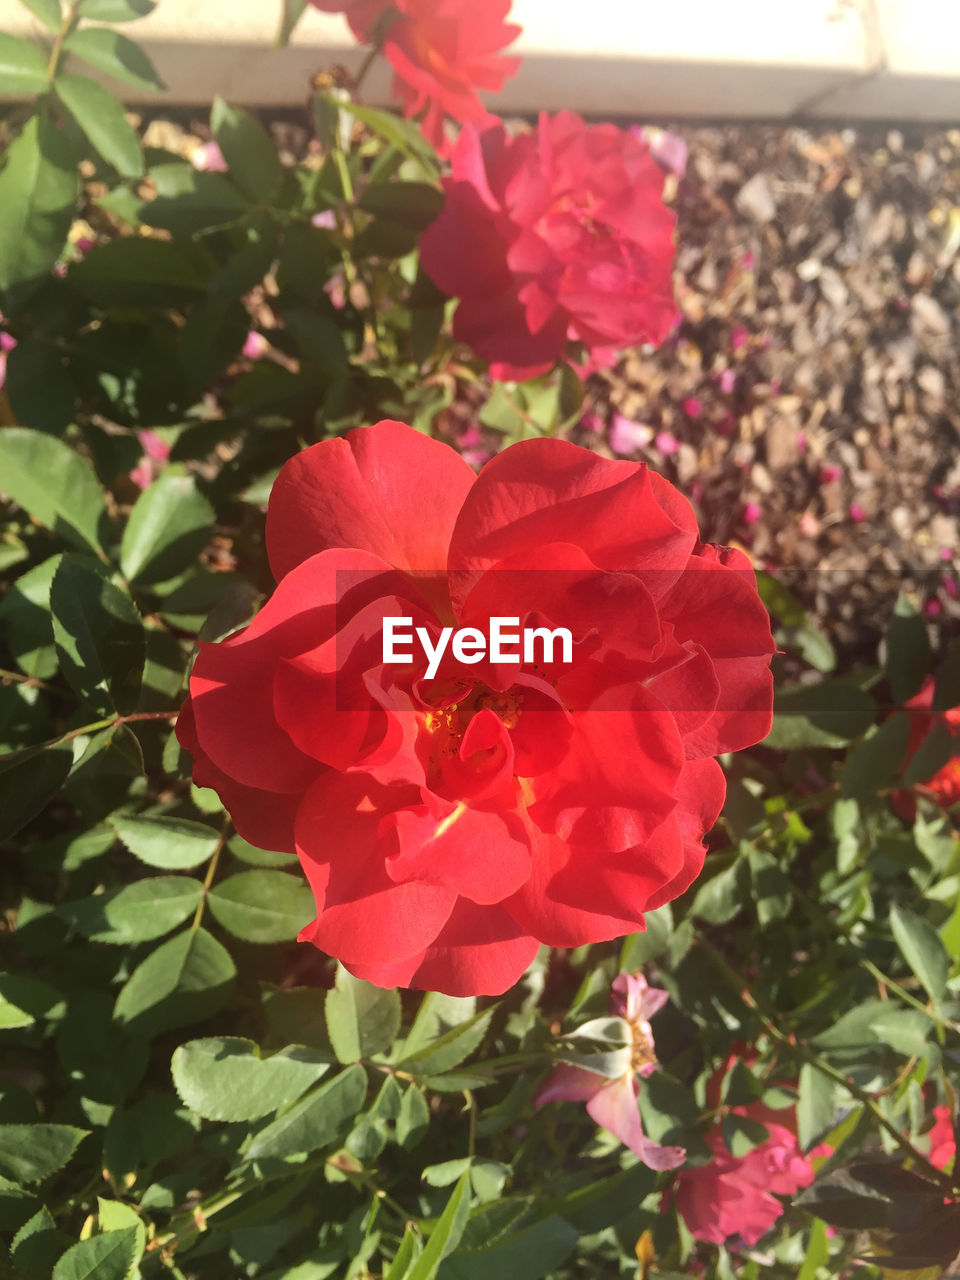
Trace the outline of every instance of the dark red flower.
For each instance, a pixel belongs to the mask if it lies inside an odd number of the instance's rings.
[[[935,684],[932,677],[928,677],[920,691],[904,705],[910,727],[905,768],[913,759],[933,731],[939,727],[956,740],[957,750],[938,770],[914,785],[913,792],[926,796],[946,809],[960,802],[960,705],[941,712],[933,712],[932,707]],[[893,804],[902,817],[909,821],[913,820],[916,810],[916,803],[910,791],[900,790],[892,793]]]
[[[380,985],[416,985],[458,994],[500,993],[522,974],[540,945],[575,946],[643,928],[643,914],[683,892],[703,866],[703,840],[723,804],[724,780],[713,755],[762,740],[771,723],[770,629],[749,562],[738,553],[700,544],[693,510],[671,485],[639,463],[607,460],[567,442],[540,439],[511,446],[475,474],[455,451],[399,423],[385,422],[309,448],[286,464],[272,490],[266,542],[279,587],[252,623],[223,642],[201,644],[177,733],[194,756],[196,783],[217,789],[241,833],[254,844],[298,853],[317,900],[318,918],[300,935]],[[459,662],[448,651],[432,679],[421,651],[406,666],[384,661],[383,618],[410,617],[434,646],[442,627],[473,627],[489,635],[492,617],[517,618],[520,627],[567,627],[573,637],[569,662],[537,652],[530,661]]]
[[[446,205],[421,240],[423,268],[441,289],[460,300],[454,319],[454,335],[489,361],[495,377],[523,380],[548,370],[563,353],[569,338],[582,343],[595,363],[603,363],[611,348],[664,341],[677,315],[672,286],[674,215],[662,200],[664,175],[643,140],[610,124],[588,125],[572,112],[541,116],[536,129],[511,138],[499,122],[480,130],[464,127],[452,152],[452,176],[445,181]]]
[[[518,37],[522,29],[505,21],[511,6],[510,0],[310,0],[317,7],[328,12],[344,12],[357,40],[371,42],[384,32],[382,50],[395,72],[394,91],[401,99],[406,117],[423,113],[422,132],[436,147],[442,143],[444,117],[449,116],[460,122],[479,122],[488,114],[476,91],[498,91],[520,66],[520,57],[504,56],[501,51]]]

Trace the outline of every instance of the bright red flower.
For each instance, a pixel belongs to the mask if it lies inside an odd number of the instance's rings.
[[[804,1156],[797,1138],[795,1107],[772,1109],[759,1102],[729,1108],[730,1114],[752,1119],[766,1127],[769,1137],[741,1157],[734,1157],[726,1146],[719,1123],[706,1135],[715,1159],[699,1167],[685,1167],[678,1176],[674,1191],[677,1208],[692,1236],[718,1245],[735,1236],[754,1246],[785,1211],[777,1196],[791,1196],[814,1180],[813,1159],[830,1154],[832,1147],[822,1144]],[[708,1104],[714,1107],[720,1102],[720,1085],[725,1069],[716,1074],[708,1087]]]
[[[478,477],[455,451],[399,423],[385,422],[309,448],[286,464],[272,490],[266,544],[279,586],[252,624],[220,644],[201,643],[177,733],[194,756],[196,783],[217,789],[242,835],[257,845],[297,852],[317,897],[318,919],[301,933],[362,977],[383,985],[415,985],[457,994],[502,992],[527,968],[539,945],[576,946],[643,928],[643,913],[681,894],[702,869],[703,841],[723,804],[724,778],[712,755],[760,741],[771,723],[770,629],[749,562],[738,553],[700,544],[693,510],[670,484],[638,462],[609,461],[567,442],[540,439],[512,446],[489,462]],[[489,629],[492,616],[517,617],[521,627],[566,626],[572,634],[571,660],[461,663],[447,653],[433,680],[419,648],[409,666],[383,662],[383,618],[408,616],[434,642],[444,625]]]
[[[942,712],[933,712],[932,705],[935,686],[932,676],[927,678],[919,692],[904,705],[910,724],[906,763],[910,762],[934,730],[940,725],[957,743],[957,750],[943,766],[929,777],[914,785],[914,791],[927,796],[946,809],[960,802],[960,704]],[[908,820],[912,820],[916,806],[912,795],[906,791],[893,792],[893,803],[898,812]]]
[[[482,129],[463,128],[452,153],[452,176],[444,181],[447,203],[421,239],[423,268],[441,289],[460,300],[454,319],[454,335],[489,361],[495,377],[521,380],[549,370],[572,338],[586,347],[593,363],[605,363],[609,349],[665,340],[677,317],[672,286],[674,214],[662,201],[664,175],[643,140],[610,124],[589,125],[567,110],[552,117],[542,113],[537,128],[511,138],[499,122]]]
[[[522,59],[500,53],[520,35],[522,27],[505,22],[512,0],[376,0],[310,0],[319,10],[344,13],[357,40],[369,43],[384,31],[382,50],[395,72],[394,91],[401,99],[406,117],[425,112],[422,122],[423,133],[437,147],[443,142],[443,123],[446,115],[460,122],[478,122],[488,114],[476,91],[498,91],[518,69]]]
[[[953,1119],[950,1107],[946,1104],[941,1104],[933,1108],[934,1123],[928,1135],[930,1143],[930,1162],[938,1168],[945,1170],[955,1158],[956,1148]]]

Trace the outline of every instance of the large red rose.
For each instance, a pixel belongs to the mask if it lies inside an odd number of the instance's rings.
[[[274,487],[267,516],[267,548],[279,587],[252,623],[222,643],[201,643],[177,733],[194,757],[196,783],[217,789],[241,834],[257,845],[297,853],[317,898],[317,919],[300,934],[362,977],[382,985],[414,985],[457,994],[499,994],[519,977],[542,943],[569,948],[643,928],[643,914],[683,892],[702,868],[704,834],[717,818],[724,796],[723,774],[711,756],[762,740],[771,723],[770,630],[749,563],[738,553],[700,544],[693,510],[671,485],[640,463],[606,460],[568,442],[541,440],[515,444],[475,474],[455,451],[397,422],[383,422],[311,448],[286,463]],[[473,627],[488,635],[494,615],[572,632],[571,654],[535,652],[530,662],[459,662],[448,652],[432,680],[421,649],[406,666],[384,661],[383,618],[408,617],[435,645],[442,626]]]
[[[642,139],[610,124],[589,125],[567,110],[554,116],[541,115],[537,128],[511,138],[499,122],[482,129],[463,128],[452,153],[452,176],[445,181],[446,205],[421,238],[422,267],[442,290],[459,299],[453,333],[489,361],[494,377],[521,380],[547,371],[564,352],[568,339],[577,340],[601,363],[608,349],[664,340],[677,317],[672,286],[674,214],[662,201],[664,174]]]
[[[476,91],[499,91],[505,80],[517,72],[521,58],[502,55],[501,51],[519,36],[521,27],[505,22],[512,0],[310,0],[319,10],[344,13],[358,41],[371,42],[383,31],[382,51],[395,71],[394,92],[400,97],[406,117],[424,113],[421,126],[426,137],[438,147],[442,142],[445,116],[461,122],[481,120],[488,114]]]

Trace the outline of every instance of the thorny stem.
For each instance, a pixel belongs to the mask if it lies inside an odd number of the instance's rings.
[[[933,1165],[927,1156],[918,1150],[882,1112],[877,1105],[874,1097],[842,1073],[820,1058],[805,1046],[780,1029],[771,1013],[761,1008],[761,1002],[753,993],[744,979],[728,962],[721,952],[702,936],[697,941],[706,949],[736,987],[741,998],[757,1017],[771,1038],[791,1054],[840,1085],[869,1110],[874,1118],[906,1156],[920,1164],[926,1177],[934,1181],[952,1197],[954,1193],[953,1179]]]
[[[37,745],[37,748],[23,748],[0,755],[0,766],[27,750],[37,753],[40,751],[55,748],[78,737],[93,733],[110,726],[174,718],[179,714],[178,709],[160,712],[142,712],[121,716],[110,716],[93,723],[85,725]]]

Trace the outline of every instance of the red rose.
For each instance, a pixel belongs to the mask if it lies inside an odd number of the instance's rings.
[[[674,214],[662,202],[664,175],[643,140],[610,124],[589,125],[570,111],[553,116],[541,114],[537,129],[511,138],[500,123],[482,129],[464,128],[454,148],[444,208],[421,238],[423,268],[441,289],[460,300],[454,319],[454,335],[489,361],[495,378],[522,380],[547,371],[562,354],[569,338],[581,342],[596,363],[603,363],[608,349],[664,340],[677,316],[672,287]]]
[[[913,792],[930,798],[946,810],[960,802],[960,705],[935,713],[932,708],[935,683],[932,677],[928,677],[919,692],[903,705],[909,719],[909,736],[904,770],[934,730],[939,728],[957,741],[958,749],[939,770],[914,785]],[[899,790],[892,793],[893,806],[905,820],[912,821],[916,812],[915,798],[910,791]]]
[[[721,810],[725,782],[713,755],[762,740],[771,723],[770,628],[748,561],[737,553],[700,544],[691,507],[670,484],[640,463],[606,460],[568,442],[538,439],[509,447],[476,475],[455,451],[397,422],[384,422],[308,449],[286,463],[271,492],[266,544],[279,586],[252,624],[223,642],[201,644],[177,733],[194,757],[194,780],[218,790],[240,833],[256,845],[297,852],[316,895],[318,918],[301,933],[360,976],[382,985],[415,985],[457,994],[498,994],[520,977],[541,944],[568,946],[609,939],[643,926],[643,913],[683,893],[703,865],[703,836]],[[384,618],[409,617],[435,647],[445,626],[493,631],[492,617],[516,617],[521,627],[567,627],[573,636],[569,663],[561,649],[525,662],[458,661],[448,652],[432,680],[423,653],[404,666],[384,661]]]
[[[504,56],[499,52],[518,37],[522,29],[505,21],[512,0],[380,0],[310,0],[317,7],[328,12],[344,12],[357,39],[367,43],[377,38],[378,30],[384,32],[382,50],[395,72],[394,91],[401,99],[406,117],[425,111],[421,126],[425,135],[436,147],[442,144],[444,116],[463,122],[481,120],[488,114],[476,91],[497,91],[518,70],[521,58]]]

